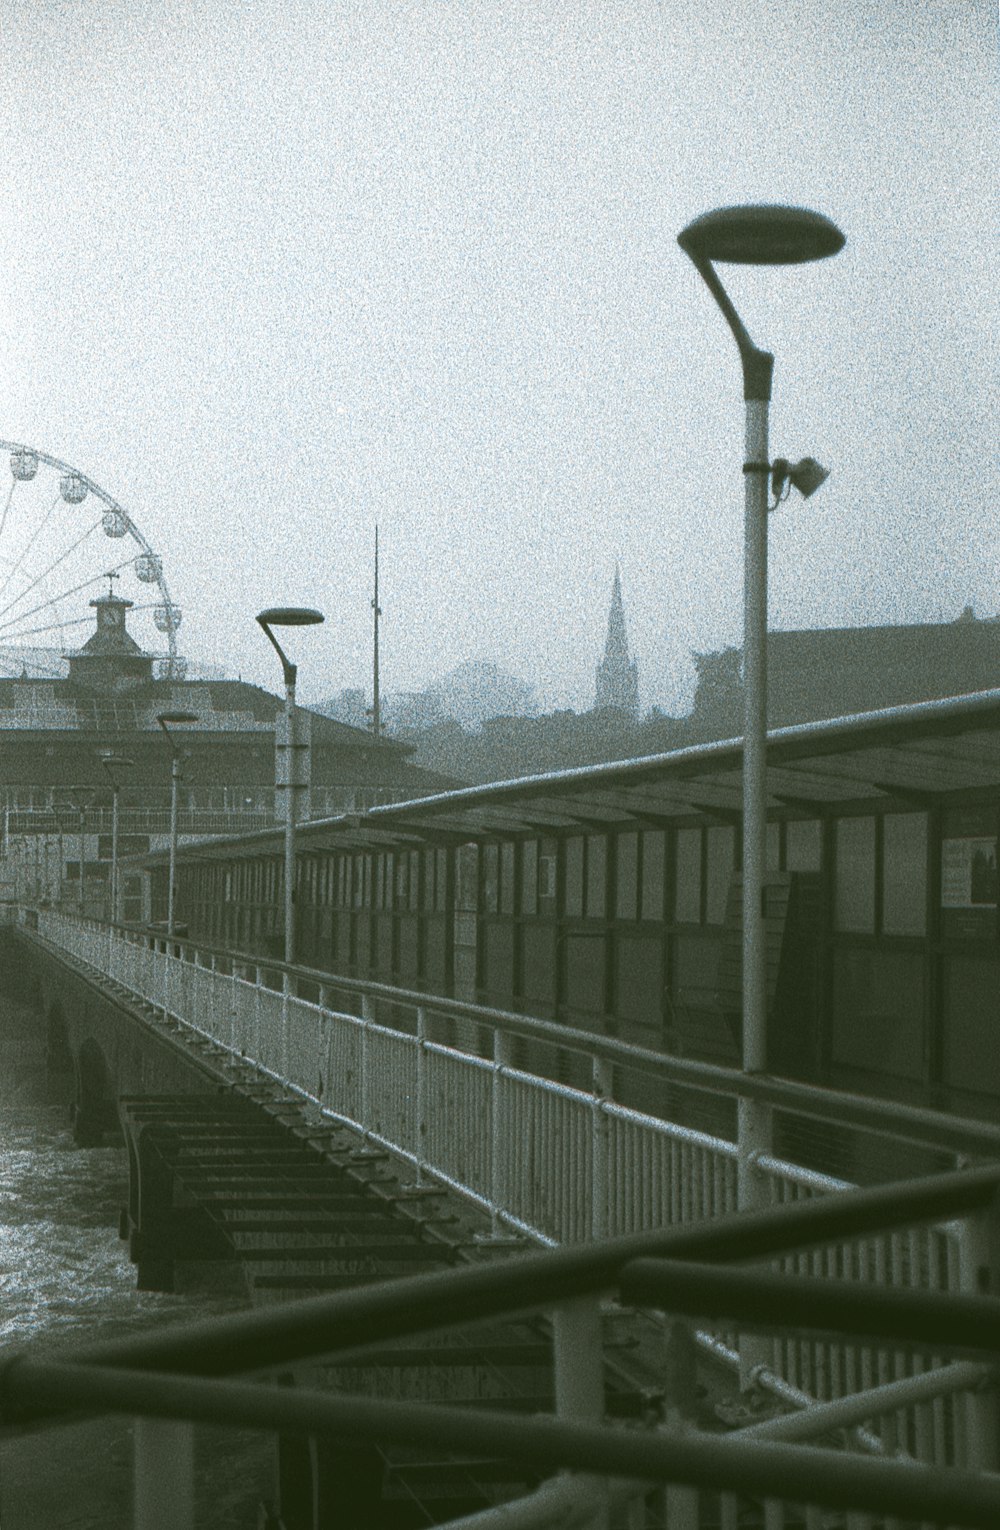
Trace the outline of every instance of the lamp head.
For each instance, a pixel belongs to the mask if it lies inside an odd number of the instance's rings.
[[[845,237],[829,218],[808,209],[775,205],[756,204],[716,209],[698,217],[678,235],[678,244],[696,263],[709,261],[758,265],[770,265],[804,263],[836,254],[845,245]]]
[[[830,475],[830,470],[826,469],[812,456],[803,458],[793,465],[783,458],[774,459],[771,469],[771,486],[776,502],[780,498],[786,483],[793,485],[804,498],[808,498],[823,484]]]
[[[311,608],[270,608],[258,614],[256,620],[264,628],[271,626],[302,626],[322,623],[325,619],[323,613]]]
[[[198,715],[188,712],[176,711],[157,714],[157,720],[160,726],[192,724],[199,721]]]

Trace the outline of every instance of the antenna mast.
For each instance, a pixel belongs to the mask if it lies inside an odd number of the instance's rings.
[[[375,533],[374,596],[371,602],[373,613],[373,705],[371,713],[373,735],[377,741],[381,736],[379,659],[379,619],[382,613],[379,603],[379,566],[378,527],[376,523]]]

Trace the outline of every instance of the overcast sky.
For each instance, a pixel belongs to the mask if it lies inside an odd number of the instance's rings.
[[[722,271],[756,341],[776,352],[772,453],[821,458],[833,475],[813,499],[784,507],[771,521],[772,627],[941,619],[1000,611],[996,458],[996,26],[991,0],[166,0],[1,0],[0,433],[72,463],[121,502],[159,554],[182,617],[180,651],[278,689],[277,664],[252,618],[266,604],[316,605],[328,621],[295,639],[302,700],[370,683],[370,560],[376,520],[382,544],[383,687],[413,689],[465,658],[490,657],[535,684],[545,706],[591,706],[616,559],[645,704],[682,705],[691,656],[740,639],[742,407],[738,357],[718,310],[675,241],[685,223],[714,206],[764,200],[812,206],[834,218],[848,238],[836,259],[800,268]]]

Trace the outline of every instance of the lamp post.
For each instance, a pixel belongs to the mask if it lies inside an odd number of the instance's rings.
[[[763,205],[722,208],[700,216],[683,230],[677,240],[708,286],[736,341],[742,365],[745,406],[744,631],[743,646],[744,723],[743,788],[743,911],[742,1066],[746,1072],[763,1072],[767,1062],[766,1009],[766,929],[763,903],[766,848],[766,746],[767,524],[769,479],[777,497],[788,481],[805,494],[812,493],[828,474],[811,458],[791,467],[785,460],[769,463],[768,416],[774,357],[754,344],[716,273],[713,262],[764,265],[797,264],[830,256],[842,249],[845,237],[827,217],[805,209]],[[748,1102],[740,1102],[740,1201],[746,1205],[754,1201],[752,1154],[767,1147],[765,1122]]]
[[[130,758],[108,753],[100,756],[102,766],[110,782],[112,790],[112,836],[111,859],[110,900],[110,922],[115,924],[119,914],[118,881],[119,829],[119,802],[120,782],[117,775],[117,769],[132,767],[135,762]]]
[[[295,697],[297,666],[290,661],[274,634],[272,627],[316,625],[325,621],[323,614],[312,608],[270,608],[258,614],[256,620],[275,649],[281,662],[285,689],[285,732],[286,764],[285,773],[284,895],[285,911],[284,960],[287,967],[293,965],[295,953],[294,881],[295,877],[295,836],[297,812],[296,792],[298,785],[295,726]]]
[[[168,939],[173,938],[174,930],[178,803],[178,786],[180,778],[180,753],[170,731],[171,726],[198,723],[198,716],[190,712],[176,711],[157,715],[157,721],[167,740],[171,753],[171,791],[167,931]]]

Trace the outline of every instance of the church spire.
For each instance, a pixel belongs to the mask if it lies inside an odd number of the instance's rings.
[[[635,719],[638,715],[639,703],[637,664],[629,655],[619,567],[616,563],[609,613],[604,657],[596,671],[595,709],[616,709]]]

